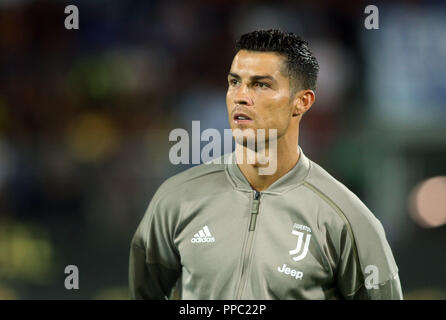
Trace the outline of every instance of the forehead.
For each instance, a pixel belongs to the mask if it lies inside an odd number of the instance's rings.
[[[255,75],[264,75],[268,74],[277,77],[283,76],[283,72],[286,60],[284,56],[274,52],[260,52],[254,51],[240,50],[235,56],[232,63],[231,68],[231,72],[239,74],[241,77]]]

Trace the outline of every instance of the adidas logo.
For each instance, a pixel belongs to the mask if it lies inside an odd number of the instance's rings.
[[[195,234],[193,238],[191,240],[192,243],[198,243],[211,242],[215,242],[215,239],[211,234],[209,230],[208,226],[204,226],[199,232]]]

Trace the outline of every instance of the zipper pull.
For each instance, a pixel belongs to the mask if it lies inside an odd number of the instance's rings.
[[[259,201],[260,196],[260,192],[256,191],[255,190],[254,198],[253,200],[251,213],[256,214],[258,213]]]
[[[249,231],[253,231],[255,230],[256,218],[258,213],[259,205],[260,192],[256,191],[255,192],[251,210],[251,218],[250,222]]]

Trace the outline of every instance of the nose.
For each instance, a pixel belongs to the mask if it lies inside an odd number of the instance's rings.
[[[253,106],[253,101],[249,94],[248,86],[244,84],[241,84],[237,89],[237,90],[234,96],[234,104],[237,105]]]

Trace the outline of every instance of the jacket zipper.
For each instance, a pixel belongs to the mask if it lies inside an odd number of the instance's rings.
[[[260,196],[260,192],[255,191],[250,212],[252,214],[250,215],[249,232],[248,237],[243,256],[241,276],[240,282],[239,286],[237,290],[236,299],[240,301],[247,279],[247,267],[248,267],[252,249],[253,239],[256,223],[257,217],[259,210]]]

